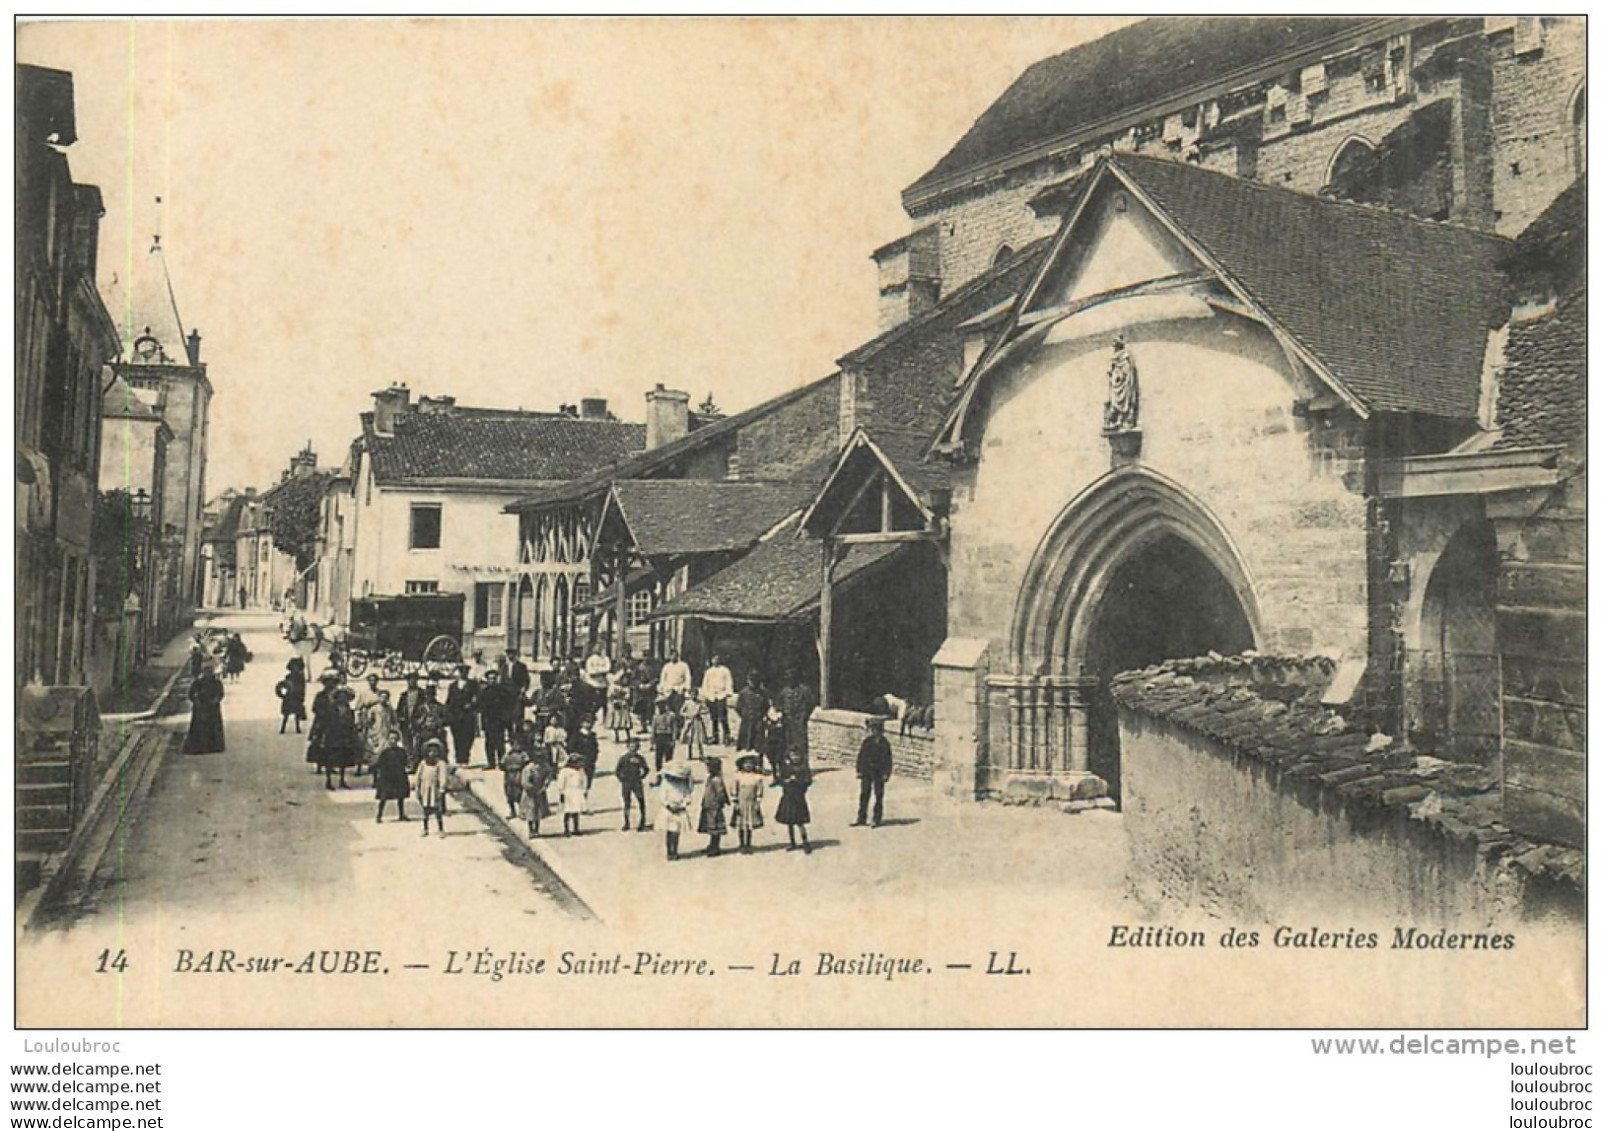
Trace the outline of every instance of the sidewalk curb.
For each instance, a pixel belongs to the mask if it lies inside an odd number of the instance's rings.
[[[546,836],[530,839],[502,815],[500,807],[505,803],[504,793],[490,779],[491,774],[499,775],[499,771],[486,771],[485,775],[472,780],[470,789],[481,810],[481,817],[499,825],[521,844],[529,849],[594,917],[597,922],[605,923],[613,919],[604,908],[604,900],[597,901],[594,892],[583,883],[576,881],[559,854],[545,842]]]

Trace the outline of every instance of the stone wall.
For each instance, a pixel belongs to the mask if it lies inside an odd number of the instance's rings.
[[[1578,174],[1574,159],[1574,97],[1586,73],[1586,27],[1583,20],[1572,18],[1542,18],[1539,47],[1519,52],[1516,40],[1518,20],[1499,20],[1487,40],[1491,58],[1493,99],[1492,128],[1495,156],[1493,179],[1498,232],[1512,236],[1523,230]]]
[[[739,429],[736,458],[740,478],[754,480],[791,478],[833,456],[837,450],[840,403],[840,381],[838,377],[818,384],[776,411]]]
[[[1502,659],[1503,766],[1505,815],[1510,826],[1527,833],[1581,847],[1585,841],[1586,711],[1586,625],[1585,478],[1582,473],[1564,483],[1534,517],[1524,523],[1501,567],[1496,609],[1498,646]]]
[[[1193,909],[1220,917],[1267,922],[1308,921],[1337,930],[1351,923],[1479,930],[1538,917],[1575,925],[1583,922],[1583,854],[1521,836],[1502,823],[1494,774],[1480,768],[1421,757],[1368,734],[1318,703],[1335,668],[1327,661],[1252,656],[1230,659],[1175,662],[1120,677],[1115,686],[1123,761],[1124,819],[1131,846],[1131,886],[1141,901],[1152,907]]]
[[[811,760],[815,764],[844,766],[854,771],[857,756],[866,733],[865,721],[869,716],[860,712],[820,708],[812,714],[808,730]],[[898,722],[888,721],[885,727],[885,735],[891,744],[895,774],[925,780],[933,778],[936,763],[934,732],[919,729],[905,735],[901,734]]]

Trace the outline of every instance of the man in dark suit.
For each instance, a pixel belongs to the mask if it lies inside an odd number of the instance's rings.
[[[504,753],[508,733],[520,719],[519,701],[513,688],[501,680],[499,671],[492,668],[485,672],[484,682],[478,693],[477,708],[485,740],[487,763],[489,770],[495,770]]]
[[[448,688],[444,706],[445,722],[451,734],[455,763],[459,766],[468,765],[471,759],[471,751],[477,732],[477,707],[479,688],[477,682],[470,677],[468,664],[458,665],[455,677]]]
[[[516,650],[509,650],[506,655],[509,687],[516,693],[518,704],[518,719],[522,720],[522,706],[529,702],[529,694],[532,681],[530,670],[526,664],[522,662]]]
[[[399,699],[396,709],[396,721],[402,735],[408,759],[408,767],[413,769],[420,756],[416,717],[424,696],[417,673],[406,675],[406,687]]]

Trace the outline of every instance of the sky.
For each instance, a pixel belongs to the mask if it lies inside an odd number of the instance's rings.
[[[149,250],[158,231],[184,329],[198,329],[214,393],[207,489],[269,485],[308,439],[325,465],[340,463],[373,391],[402,380],[417,394],[454,395],[460,404],[545,409],[601,395],[623,419],[643,420],[644,392],[660,381],[735,412],[832,371],[834,360],[876,333],[876,278],[870,252],[909,230],[899,192],[931,167],[1027,65],[1126,23],[1128,19],[687,19],[86,22],[22,24],[17,60],[74,72],[78,141],[66,150],[75,181],[99,185],[106,201],[98,282],[130,348],[129,279],[141,310],[161,278]]]

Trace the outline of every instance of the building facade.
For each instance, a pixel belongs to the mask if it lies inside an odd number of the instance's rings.
[[[570,411],[545,413],[459,407],[451,397],[423,397],[413,405],[408,388],[401,384],[374,394],[374,411],[362,415],[362,434],[352,449],[348,496],[332,495],[324,512],[323,561],[329,563],[336,602],[339,588],[347,588],[346,606],[330,609],[340,623],[348,623],[350,598],[456,592],[464,595],[463,652],[495,655],[509,646],[508,623],[517,575],[517,520],[504,512],[507,505],[523,495],[582,477],[643,447],[645,428],[613,419],[603,400],[589,400]]]
[[[658,610],[675,617],[816,619],[824,702],[895,685],[897,655],[871,653],[899,609],[938,588],[945,635],[919,681],[935,698],[934,773],[953,795],[1093,801],[1122,795],[1117,676],[1190,657],[1263,654],[1330,665],[1329,710],[1378,749],[1458,766],[1463,781],[1500,790],[1499,819],[1532,836],[1574,845],[1583,831],[1583,596],[1577,526],[1584,514],[1583,355],[1584,105],[1583,22],[1519,19],[1151,19],[1031,67],[903,197],[913,230],[878,251],[882,334],[841,360],[834,462],[799,527],[798,550],[771,540]],[[847,589],[879,569],[912,569],[916,546],[933,546],[932,574],[853,609]],[[859,617],[887,625],[863,636]]]
[[[118,335],[95,286],[99,220],[103,212],[98,189],[73,183],[65,151],[76,139],[72,75],[39,67],[16,68],[17,117],[14,150],[16,213],[14,388],[18,451],[15,513],[17,605],[15,677],[18,684],[87,684],[94,647],[93,523],[100,476],[101,406],[105,367],[119,352]]]

